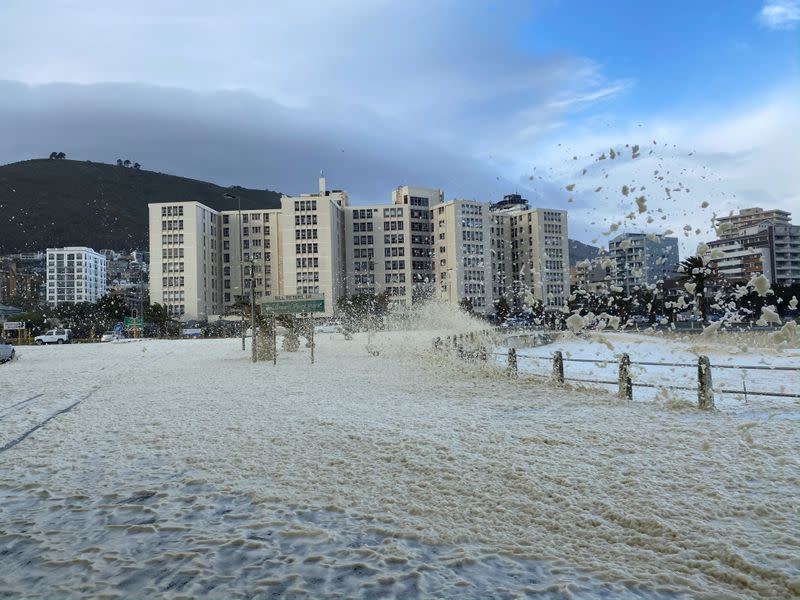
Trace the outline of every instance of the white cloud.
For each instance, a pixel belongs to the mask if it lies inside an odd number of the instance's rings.
[[[762,97],[745,106],[734,107],[725,112],[709,113],[702,111],[692,115],[664,115],[640,124],[631,122],[603,130],[590,126],[563,130],[527,162],[538,165],[531,184],[538,189],[540,202],[570,210],[571,235],[581,240],[603,243],[614,234],[603,235],[612,223],[621,223],[620,229],[658,231],[669,228],[680,235],[685,250],[693,249],[697,242],[713,238],[710,222],[714,214],[723,214],[748,206],[774,207],[797,213],[800,205],[800,172],[797,168],[797,141],[800,137],[800,89],[792,86]],[[640,195],[647,197],[648,212],[640,214],[636,211],[635,198]],[[640,145],[639,159],[631,159],[633,144]],[[573,194],[563,187],[571,182],[577,184]],[[627,197],[622,194],[623,184],[633,189]],[[690,225],[692,232],[688,237],[682,234],[685,225]],[[609,159],[612,147],[618,157]],[[606,160],[597,160],[604,153]]]
[[[797,0],[767,0],[758,14],[758,19],[761,24],[771,29],[794,29],[800,21],[800,2]]]

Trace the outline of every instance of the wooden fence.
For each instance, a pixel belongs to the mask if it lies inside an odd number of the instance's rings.
[[[697,406],[701,409],[714,409],[714,393],[725,394],[743,394],[747,396],[761,396],[800,399],[800,393],[790,393],[774,391],[746,391],[713,387],[712,369],[768,370],[773,371],[800,371],[798,367],[755,365],[712,365],[708,356],[700,355],[696,363],[682,363],[639,361],[632,361],[627,353],[620,354],[617,358],[617,376],[616,380],[569,377],[565,375],[565,363],[576,363],[609,364],[604,360],[581,358],[564,358],[562,351],[556,351],[550,356],[544,356],[518,353],[517,349],[512,347],[504,352],[496,352],[488,351],[485,345],[476,345],[476,333],[485,336],[483,342],[487,339],[492,330],[449,336],[443,340],[439,338],[434,338],[433,347],[435,352],[449,352],[462,359],[487,361],[489,356],[505,358],[507,375],[516,379],[519,375],[518,358],[524,358],[551,363],[551,381],[557,385],[564,385],[568,382],[603,384],[617,386],[617,394],[621,399],[632,400],[634,387],[690,391],[695,391],[697,395]],[[696,386],[667,385],[634,381],[630,374],[633,365],[696,369]]]

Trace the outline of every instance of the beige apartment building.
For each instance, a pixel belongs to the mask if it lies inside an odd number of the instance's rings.
[[[280,226],[280,268],[279,295],[290,295],[324,294],[325,299],[325,315],[332,315],[340,296],[345,295],[345,210],[348,204],[348,194],[341,190],[327,190],[325,177],[320,175],[318,193],[282,197],[279,220]]]
[[[344,260],[345,252],[343,208],[347,206],[347,193],[326,190],[324,177],[319,178],[319,193],[281,197],[281,209],[258,209],[217,211],[197,202],[149,204],[150,260],[150,301],[166,305],[173,316],[182,320],[207,319],[211,316],[230,313],[239,302],[249,303],[251,294],[258,300],[269,296],[323,293],[326,300],[326,314],[331,315],[337,300],[344,292]]]
[[[427,296],[433,289],[433,274],[431,266],[432,227],[430,206],[442,202],[443,194],[441,190],[407,186],[400,186],[392,192],[392,204],[347,207],[345,211],[346,253],[345,281],[348,294],[369,294],[388,293],[391,305],[408,307],[418,298]]]
[[[406,307],[434,293],[456,305],[467,298],[477,313],[492,314],[495,299],[504,296],[511,302],[532,295],[551,311],[564,305],[569,288],[566,212],[527,207],[527,201],[513,195],[494,205],[473,200],[445,200],[442,190],[409,186],[395,188],[389,204],[350,206],[345,190],[327,190],[325,178],[320,175],[317,193],[281,197],[281,208],[216,211],[195,201],[149,205],[151,301],[165,304],[172,315],[183,320],[204,319],[234,311],[237,303],[274,296],[324,294],[327,315],[332,315],[343,295],[389,293],[393,307]]]
[[[157,302],[167,307],[172,316],[179,319],[205,319],[212,314],[220,314],[222,310],[219,215],[217,211],[197,202],[177,202],[149,204],[150,296],[152,302]]]
[[[470,302],[474,311],[482,314],[493,313],[493,297],[491,252],[492,244],[489,204],[472,200],[450,200],[433,207],[433,257],[437,287],[440,297],[455,305],[466,299]]]
[[[567,211],[544,208],[530,208],[527,201],[517,194],[509,194],[501,201],[491,206],[492,220],[492,244],[493,276],[492,287],[497,297],[504,296],[519,307],[529,295],[541,303],[546,311],[557,311],[564,305],[569,294],[569,253]]]
[[[281,231],[279,219],[281,211],[277,209],[262,210],[222,211],[219,215],[220,223],[219,228],[222,247],[220,252],[221,264],[221,290],[222,302],[220,314],[231,312],[236,304],[242,302],[249,303],[252,294],[256,300],[274,295],[280,287],[280,268],[275,267],[276,259],[280,254],[278,250]]]

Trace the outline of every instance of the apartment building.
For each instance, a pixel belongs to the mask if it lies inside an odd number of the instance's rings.
[[[0,302],[4,302],[17,295],[18,280],[18,271],[16,261],[13,257],[0,257]]]
[[[392,192],[392,204],[347,207],[345,211],[346,252],[345,280],[348,294],[368,294],[387,293],[393,306],[409,306],[417,299],[428,295],[433,289],[433,274],[431,263],[433,227],[431,221],[431,206],[443,201],[443,191],[409,186],[400,186]]]
[[[339,298],[345,295],[389,293],[391,305],[406,307],[436,292],[456,304],[467,298],[478,313],[492,313],[495,299],[505,295],[509,300],[533,294],[549,311],[562,307],[569,291],[566,211],[527,208],[527,202],[512,194],[496,206],[472,200],[445,200],[442,190],[405,185],[393,190],[390,204],[350,206],[346,191],[327,189],[324,176],[320,176],[317,193],[281,197],[281,208],[217,211],[194,201],[149,205],[151,301],[165,304],[172,315],[183,320],[200,319],[233,311],[238,303],[270,296],[324,294],[328,316],[335,311]]]
[[[512,275],[523,293],[531,293],[536,300],[541,302],[546,311],[555,311],[564,306],[569,295],[569,253],[567,211],[542,208],[533,208],[510,215],[512,250]]]
[[[84,247],[65,247],[63,248],[48,248],[46,252],[47,260],[46,299],[49,306],[54,307],[64,304],[87,302],[97,302],[106,292],[106,260],[104,256],[90,248]]]
[[[771,240],[770,254],[771,264],[771,281],[779,285],[787,286],[800,283],[800,226],[787,224],[770,226]]]
[[[717,218],[718,239],[708,243],[709,248],[724,251],[733,244],[744,250],[760,250],[763,258],[761,268],[765,276],[771,283],[779,285],[791,285],[800,281],[800,226],[792,225],[789,212],[775,209],[766,211],[758,207],[740,209],[738,214]]]
[[[790,213],[786,211],[775,209],[766,211],[759,207],[739,209],[738,214],[731,214],[727,216],[716,218],[716,226],[719,239],[734,239],[740,236],[743,231],[758,225],[767,221],[775,225],[788,225],[790,222]]]
[[[651,285],[677,275],[677,269],[679,262],[678,239],[674,237],[668,237],[661,234],[629,233],[623,233],[609,241],[609,254],[614,263],[612,271],[612,280],[615,286],[623,288],[626,292],[630,292],[637,286]]]
[[[494,295],[493,290],[491,254],[491,233],[492,223],[488,204],[472,200],[450,200],[434,206],[432,210],[433,240],[433,268],[439,296],[453,304],[458,304],[465,299],[470,302],[475,312],[486,314],[493,312]]]
[[[601,293],[609,290],[612,280],[612,267],[616,263],[606,256],[592,258],[579,262],[575,266],[575,280],[574,284],[576,288],[597,293]]]
[[[325,293],[327,314],[331,314],[337,300],[344,292],[344,221],[342,212],[347,203],[346,192],[325,190],[325,177],[319,177],[319,193],[282,197],[280,208],[217,211],[198,202],[159,203],[149,205],[150,257],[150,300],[165,305],[174,317],[183,320],[206,319],[210,316],[231,312],[238,303],[250,301],[251,293],[257,300],[268,296]]]
[[[257,300],[275,294],[279,286],[280,267],[275,267],[280,230],[279,217],[280,209],[249,209],[240,211],[236,210],[220,211],[218,218],[219,222],[221,286],[221,313],[228,313],[234,310],[237,304],[244,302],[249,304],[251,295]]]
[[[707,250],[704,254],[704,258],[711,267],[716,269],[719,275],[735,281],[749,281],[752,277],[770,273],[770,256],[767,248],[746,248],[731,238]]]
[[[279,236],[280,258],[279,295],[323,294],[325,298],[325,315],[332,314],[340,297],[346,295],[345,272],[346,246],[345,231],[345,212],[348,205],[347,192],[340,190],[327,190],[325,176],[320,174],[318,193],[282,197],[279,217],[280,231]]]
[[[150,300],[165,305],[173,317],[181,320],[196,319],[205,319],[212,314],[220,314],[222,307],[220,261],[220,249],[219,212],[198,202],[149,204]]]

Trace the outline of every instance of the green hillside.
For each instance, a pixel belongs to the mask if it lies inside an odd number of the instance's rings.
[[[51,246],[84,245],[97,249],[109,248],[117,250],[147,249],[147,204],[153,202],[171,202],[195,200],[219,210],[235,208],[235,202],[222,197],[227,191],[242,198],[242,208],[278,208],[280,194],[269,190],[255,190],[238,187],[226,188],[206,182],[155,172],[108,164],[85,161],[37,159],[0,166],[0,254],[41,249]]]

